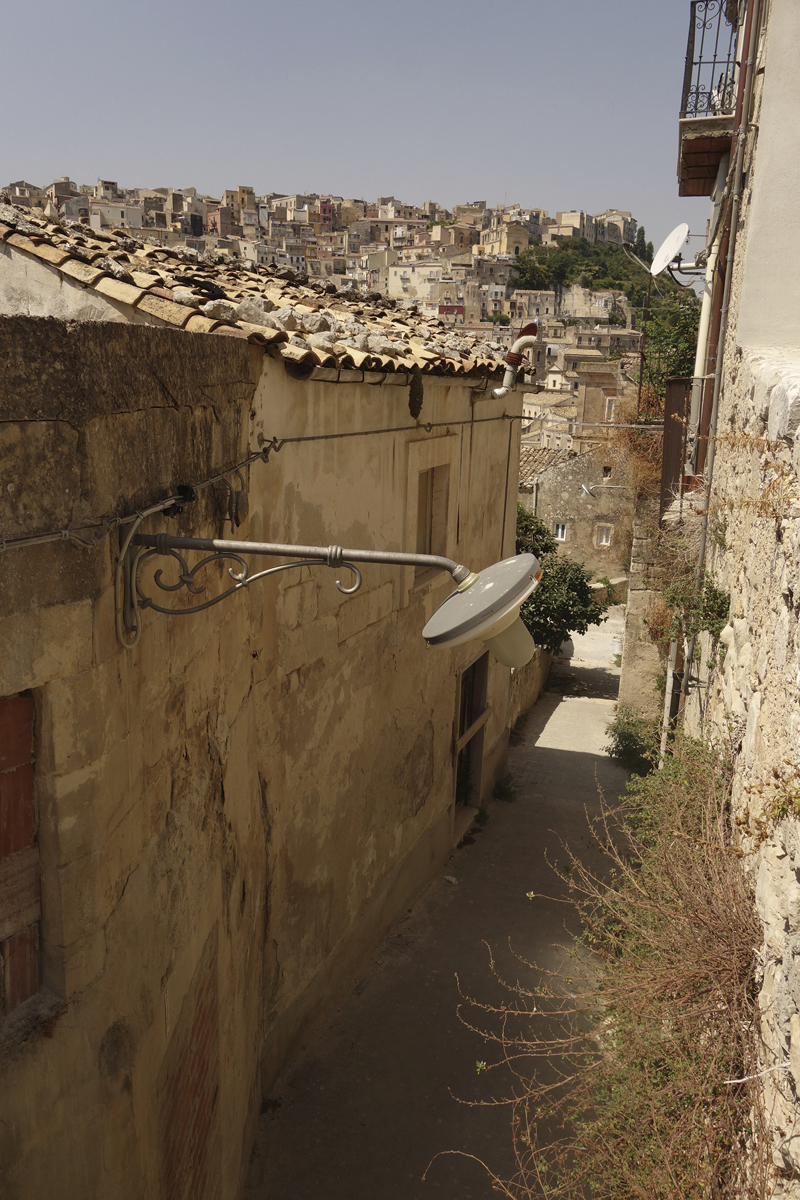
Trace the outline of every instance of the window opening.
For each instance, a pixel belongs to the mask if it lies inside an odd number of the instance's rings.
[[[566,523],[555,522],[553,526],[553,535],[555,540],[560,541],[566,541]]]
[[[480,798],[484,732],[488,711],[486,704],[489,656],[487,652],[461,674],[459,683],[457,719],[457,747],[466,738],[457,753],[455,805],[479,804]]]
[[[610,546],[611,542],[612,526],[598,526],[597,544],[601,546]]]

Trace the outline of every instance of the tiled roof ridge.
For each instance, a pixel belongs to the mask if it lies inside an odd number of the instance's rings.
[[[518,479],[520,491],[532,486],[535,478],[546,470],[576,456],[575,451],[567,448],[558,449],[535,446],[528,446],[523,443],[521,447]]]
[[[192,332],[239,337],[269,349],[289,365],[389,373],[408,372],[417,367],[424,373],[486,378],[502,372],[506,348],[420,317],[415,308],[398,308],[396,301],[374,292],[365,294],[354,286],[337,289],[333,282],[317,283],[286,268],[273,268],[246,264],[218,251],[198,252],[189,247],[148,245],[119,231],[105,232],[68,219],[55,223],[21,206],[0,203],[0,242],[43,261],[66,279],[167,325]]]

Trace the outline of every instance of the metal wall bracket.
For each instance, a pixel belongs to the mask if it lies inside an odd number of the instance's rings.
[[[127,537],[123,547],[120,608],[122,620],[118,627],[120,640],[126,648],[134,648],[141,629],[140,610],[146,608],[170,616],[190,616],[220,603],[230,596],[271,575],[295,568],[325,566],[338,570],[347,569],[353,577],[353,584],[346,586],[337,578],[336,587],[345,595],[355,594],[362,585],[362,576],[356,562],[429,568],[447,571],[457,585],[471,576],[468,568],[441,556],[341,548],[335,545],[324,547],[174,536],[164,532],[153,535],[136,533]],[[210,564],[229,561],[228,574],[233,583],[223,591],[206,599],[178,606],[159,603],[145,589],[141,577],[143,567],[153,558],[171,559],[170,565],[176,572],[169,582],[164,576],[164,567],[158,567],[153,573],[153,583],[162,593],[183,594],[185,598],[200,597],[206,592],[206,585],[197,578]],[[290,561],[252,573],[246,557],[251,555],[286,558]],[[204,556],[190,568],[185,555],[185,551],[202,551]]]

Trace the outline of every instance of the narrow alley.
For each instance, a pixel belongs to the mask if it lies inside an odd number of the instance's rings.
[[[504,1095],[509,1081],[498,1073],[478,1071],[478,1062],[491,1063],[497,1050],[458,1020],[459,991],[489,1004],[503,995],[489,968],[488,945],[505,979],[536,983],[520,958],[550,969],[562,961],[569,939],[564,923],[569,910],[561,903],[527,899],[528,891],[559,896],[559,881],[547,864],[563,857],[562,842],[590,854],[586,812],[597,812],[597,780],[610,796],[620,792],[627,774],[606,754],[606,727],[613,714],[620,673],[614,661],[621,648],[624,609],[611,608],[607,622],[565,648],[573,653],[553,666],[548,687],[516,733],[509,758],[515,798],[489,802],[487,824],[475,828],[383,946],[349,998],[313,1036],[271,1100],[264,1105],[246,1193],[250,1200],[490,1200],[492,1184],[478,1161],[447,1153],[425,1168],[442,1151],[462,1151],[483,1161],[502,1177],[513,1172],[509,1107],[466,1104]]]

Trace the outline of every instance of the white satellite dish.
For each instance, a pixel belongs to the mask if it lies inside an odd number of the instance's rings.
[[[664,271],[677,255],[688,237],[689,227],[687,223],[682,223],[671,232],[663,242],[654,256],[650,269],[651,276],[656,276]]]

